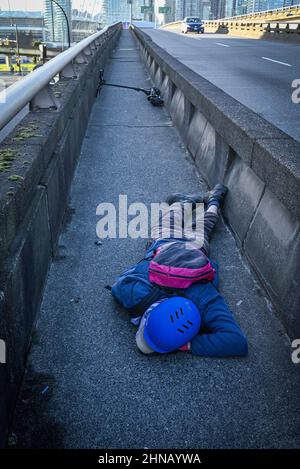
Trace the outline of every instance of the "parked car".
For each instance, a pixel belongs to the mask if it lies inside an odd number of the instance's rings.
[[[186,34],[190,32],[204,33],[204,26],[200,18],[196,17],[185,17],[183,21],[182,20],[181,31],[182,33]]]

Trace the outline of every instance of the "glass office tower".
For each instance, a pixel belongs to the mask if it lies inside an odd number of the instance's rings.
[[[44,17],[46,32],[46,40],[51,42],[62,43],[67,44],[68,40],[67,23],[62,11],[52,0],[44,0]],[[70,30],[72,30],[72,0],[56,0],[61,6],[65,11],[69,21],[70,26]],[[70,31],[71,37],[72,41],[72,31]]]

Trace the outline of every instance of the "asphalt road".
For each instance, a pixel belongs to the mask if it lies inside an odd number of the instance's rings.
[[[161,30],[153,30],[147,29],[146,31],[158,45],[189,67],[230,95],[287,133],[300,142],[300,102],[296,104],[292,102],[292,82],[296,79],[300,80],[300,45],[296,45],[263,40],[247,39],[229,37],[223,34],[208,34],[200,35],[192,33],[185,35],[179,33]]]
[[[128,194],[128,203],[139,201],[147,203],[162,201],[171,191],[205,191],[205,185],[196,172],[191,159],[164,109],[152,107],[141,93],[104,87],[93,109],[73,186],[68,219],[59,242],[59,252],[51,267],[29,358],[23,387],[18,404],[10,443],[21,448],[135,448],[300,447],[299,388],[299,367],[291,363],[291,345],[281,325],[240,256],[232,236],[222,222],[218,224],[212,241],[211,258],[219,260],[222,292],[248,338],[250,355],[246,358],[218,359],[195,357],[182,352],[164,355],[144,356],[136,348],[134,338],[135,329],[129,321],[128,314],[116,304],[104,286],[113,282],[115,277],[143,256],[145,239],[104,239],[102,245],[96,245],[96,208],[100,202],[111,202],[117,205],[119,194]],[[106,80],[129,85],[148,86],[150,81],[130,33],[125,31],[105,70]]]

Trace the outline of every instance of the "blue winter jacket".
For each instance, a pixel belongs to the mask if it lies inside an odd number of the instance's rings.
[[[212,263],[216,269],[216,275],[213,282],[205,283],[196,283],[184,290],[184,296],[192,301],[199,309],[201,316],[202,324],[199,333],[191,342],[191,350],[192,354],[197,355],[213,357],[246,356],[248,351],[247,341],[245,336],[236,322],[223,298],[217,290],[218,282],[217,266]],[[118,277],[112,288],[112,294],[117,301],[126,309],[130,309],[136,305],[146,297],[152,291],[153,286],[149,280],[149,265],[153,250],[157,248],[160,244],[169,240],[162,240],[153,244],[146,253],[145,258]]]

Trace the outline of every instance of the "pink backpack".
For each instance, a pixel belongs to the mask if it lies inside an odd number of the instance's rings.
[[[153,283],[163,287],[180,288],[187,288],[192,284],[198,282],[208,282],[213,281],[215,274],[215,270],[212,266],[209,260],[202,250],[194,246],[191,242],[175,241],[160,245],[155,251],[149,266],[149,280]]]

